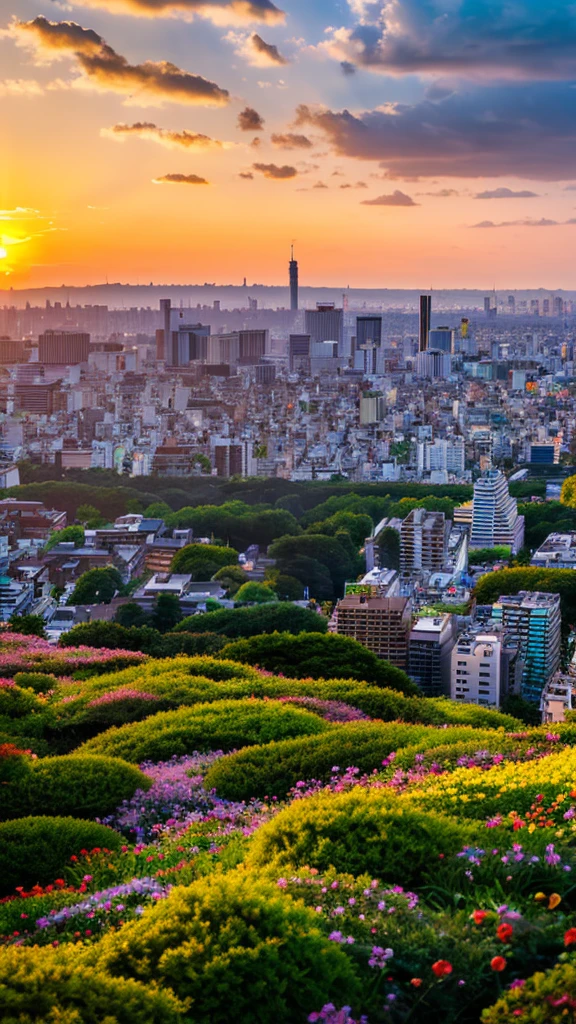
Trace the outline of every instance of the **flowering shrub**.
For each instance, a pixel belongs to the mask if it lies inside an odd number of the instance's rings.
[[[8,628],[0,633],[0,674],[11,677],[20,672],[37,671],[60,676],[81,669],[89,669],[95,672],[102,672],[137,664],[145,660],[146,656],[138,652],[100,649],[84,647],[56,649],[47,641],[35,636],[13,633]]]
[[[341,701],[322,700],[320,698],[295,696],[293,697],[282,697],[278,698],[280,702],[285,702],[306,708],[320,715],[328,721],[342,723],[361,720],[368,720],[368,716],[358,709],[351,706]]]
[[[547,972],[537,972],[520,984],[514,984],[489,1008],[484,1010],[481,1017],[483,1024],[505,1024],[525,1020],[535,1024],[562,1024],[575,1019],[576,1003],[576,962],[573,956],[568,958],[564,958]]]
[[[251,744],[322,732],[329,729],[329,725],[313,713],[274,702],[268,702],[249,699],[240,701],[222,701],[153,715],[141,722],[110,729],[84,744],[80,749],[82,753],[95,753],[121,757],[136,763],[146,760],[165,760],[174,754],[179,755],[191,754],[195,751],[216,749],[229,750]]]

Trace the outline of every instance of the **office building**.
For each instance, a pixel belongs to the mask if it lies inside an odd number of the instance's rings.
[[[311,349],[310,353],[311,357],[327,358],[331,356],[335,358],[341,353],[343,342],[343,310],[335,307],[334,303],[318,303],[315,310],[305,310],[305,333],[310,336]]]
[[[247,477],[256,475],[256,464],[253,454],[253,446],[251,441],[239,441],[226,444],[221,443],[214,446],[214,463],[218,476],[229,478],[235,476]]]
[[[412,510],[403,521],[400,531],[400,570],[403,575],[410,575],[417,571],[430,572],[441,572],[445,566],[451,522],[446,520],[443,512],[429,512],[421,507]]]
[[[291,334],[289,337],[289,367],[291,372],[300,372],[310,373],[310,335],[306,334]]]
[[[13,364],[27,361],[29,354],[23,342],[12,340],[8,338],[0,337],[0,365]]]
[[[356,351],[358,358],[354,360],[356,366],[368,374],[375,374],[377,370],[377,358],[378,352],[381,347],[382,331],[382,316],[357,316],[356,321]]]
[[[338,602],[334,614],[335,630],[338,634],[354,638],[379,657],[385,659],[400,668],[405,669],[407,664],[408,639],[411,626],[411,602],[405,597],[374,597],[364,594],[348,594]]]
[[[266,353],[267,349],[268,330],[241,330],[238,332],[239,344],[239,356],[238,361],[240,365],[254,365],[258,363]]]
[[[428,350],[433,351],[439,351],[446,352],[450,354],[454,351],[454,331],[447,327],[442,326],[430,330],[428,336]]]
[[[556,438],[548,442],[527,443],[526,460],[530,463],[536,465],[559,465],[561,449],[561,442],[560,438]]]
[[[293,245],[291,248],[291,258],[289,264],[289,275],[290,297],[290,309],[294,311],[298,310],[299,301],[298,300],[298,263],[294,258]]]
[[[517,643],[523,667],[521,689],[522,697],[534,703],[539,703],[543,689],[548,681],[560,667],[561,614],[559,594],[522,591],[515,595],[500,596],[492,611],[494,620],[501,625],[502,631],[511,635]]]
[[[410,632],[408,650],[408,674],[421,689],[424,695],[431,697],[450,694],[451,665],[451,655],[456,639],[456,625],[455,618],[451,613],[437,616],[425,616],[418,619],[414,624]]]
[[[460,476],[465,472],[465,442],[463,437],[455,437],[450,439],[444,439],[436,438],[433,443],[426,441],[417,443],[417,470],[419,475],[424,473],[442,471]]]
[[[276,376],[276,366],[272,363],[261,363],[255,366],[256,379],[256,383],[262,386],[269,386],[274,383]]]
[[[386,409],[385,400],[381,393],[377,392],[366,392],[360,396],[360,414],[359,419],[361,425],[381,423],[384,418]]]
[[[38,359],[39,363],[62,365],[73,365],[87,362],[90,349],[90,334],[82,332],[46,330],[39,338],[38,349]]]
[[[518,515],[516,499],[510,496],[507,480],[499,470],[489,470],[474,483],[471,540],[471,548],[493,548],[500,545],[508,546],[515,555],[524,544],[524,517]]]
[[[431,350],[419,351],[416,358],[416,376],[431,379],[446,379],[451,374],[451,357],[449,353],[443,351]]]
[[[425,352],[428,346],[428,336],[431,324],[431,295],[421,295],[419,299],[419,353]]]
[[[576,532],[568,533],[551,533],[533,554],[530,561],[530,565],[545,568],[576,569]]]
[[[478,631],[471,629],[459,637],[451,653],[451,676],[450,695],[453,700],[496,707],[500,706],[502,698],[502,646],[501,633],[489,630]]]

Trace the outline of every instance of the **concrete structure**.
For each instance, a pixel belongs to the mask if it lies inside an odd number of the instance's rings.
[[[433,351],[442,351],[451,354],[454,350],[454,331],[448,327],[441,326],[434,329],[429,330],[427,349]]]
[[[434,379],[445,379],[451,374],[451,358],[449,353],[443,351],[431,350],[425,350],[418,353],[416,361],[416,372],[419,377]]]
[[[488,629],[484,632],[471,630],[462,634],[458,639],[451,653],[451,674],[450,695],[452,699],[464,702],[498,707],[501,703],[502,675],[502,641],[500,633]]]
[[[494,605],[492,613],[495,621],[500,624],[503,632],[510,634],[518,644],[520,657],[524,665],[522,677],[522,697],[534,703],[539,703],[542,692],[548,681],[560,668],[561,611],[559,594],[521,591],[515,595],[502,595]]]
[[[63,365],[72,365],[87,362],[90,349],[90,335],[84,332],[74,331],[62,331],[48,330],[39,336],[38,347],[38,359],[40,363]]]
[[[419,299],[419,352],[425,352],[428,346],[428,338],[431,322],[431,295],[421,295]]]
[[[456,625],[455,618],[451,613],[437,616],[425,616],[418,619],[414,624],[410,633],[408,651],[408,674],[418,685],[426,696],[450,695],[451,655],[456,639]]]
[[[407,661],[408,639],[411,626],[411,602],[405,597],[372,597],[365,594],[349,594],[339,601],[335,610],[335,633],[356,639],[380,658],[386,659],[399,668],[406,669]]]
[[[298,310],[298,263],[294,258],[293,245],[291,248],[291,256],[289,264],[289,275],[290,297],[290,307],[292,311]]]
[[[446,562],[451,522],[446,520],[443,512],[429,512],[424,509],[417,508],[412,510],[403,521],[400,531],[400,570],[403,575],[409,575],[417,571],[429,572],[442,571]]]
[[[471,548],[492,548],[499,545],[508,545],[513,553],[517,553],[524,543],[524,518],[518,515],[516,499],[510,496],[506,477],[498,470],[489,470],[475,482],[474,489],[471,541]]]
[[[547,568],[576,569],[576,532],[568,533],[551,533],[533,554],[530,561],[531,566]]]

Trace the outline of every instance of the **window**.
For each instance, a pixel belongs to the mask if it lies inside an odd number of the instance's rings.
[[[479,674],[479,678],[482,679],[482,678],[486,679],[490,679],[491,675],[489,672],[480,672]]]

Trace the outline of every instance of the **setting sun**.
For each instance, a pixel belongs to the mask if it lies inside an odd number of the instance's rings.
[[[0,247],[0,259],[4,259],[7,258],[8,254],[6,248],[2,247]]]

